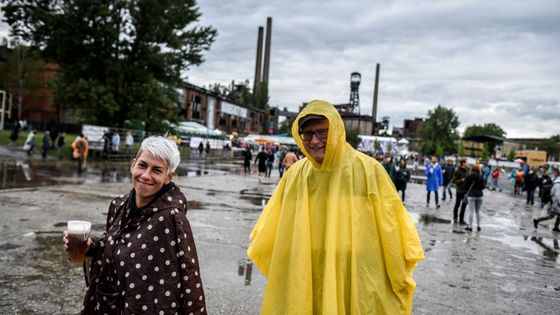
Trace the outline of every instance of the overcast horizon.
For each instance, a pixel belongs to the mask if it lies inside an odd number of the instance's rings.
[[[198,1],[202,15],[200,25],[211,25],[218,30],[218,35],[202,65],[189,69],[186,73],[189,82],[201,86],[217,83],[229,85],[232,80],[253,82],[258,26],[265,27],[268,15],[273,18],[269,85],[270,105],[297,111],[301,103],[316,99],[323,99],[335,104],[348,102],[350,93],[350,73],[361,72],[360,92],[361,113],[371,115],[376,62],[381,64],[377,114],[378,121],[384,116],[389,116],[391,125],[402,127],[404,119],[426,118],[428,111],[439,105],[453,109],[461,121],[460,131],[473,124],[495,123],[502,127],[510,138],[549,137],[560,132],[560,61],[557,57],[560,46],[560,2],[553,0],[530,1],[384,1],[319,1],[313,0],[274,2],[235,0],[224,3],[214,0]],[[3,22],[0,26],[0,36],[6,36],[7,27]]]

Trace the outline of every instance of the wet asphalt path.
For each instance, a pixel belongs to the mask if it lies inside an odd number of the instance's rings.
[[[465,233],[464,227],[451,224],[453,201],[444,201],[440,209],[426,208],[424,185],[408,184],[406,207],[415,220],[426,254],[426,260],[420,263],[414,275],[418,285],[413,308],[413,314],[555,314],[560,304],[560,284],[559,233],[551,233],[552,221],[544,222],[536,232],[529,221],[541,211],[538,205],[528,206],[522,196],[514,196],[507,192],[486,191],[482,207],[482,232]],[[66,263],[61,243],[62,231],[67,220],[79,218],[93,221],[96,234],[102,231],[108,204],[112,197],[126,192],[130,189],[123,166],[115,166],[104,172],[93,168],[86,178],[62,173],[60,182],[31,187],[0,190],[0,314],[75,314],[79,312],[83,294],[85,290],[81,268]],[[242,175],[238,165],[214,163],[208,164],[194,162],[183,165],[185,172],[176,182],[186,194],[189,201],[188,216],[196,239],[210,314],[258,314],[266,279],[246,259],[245,253],[248,243],[248,235],[260,212],[262,199],[271,194],[277,182],[277,173],[270,179]],[[31,167],[32,177],[42,169]]]

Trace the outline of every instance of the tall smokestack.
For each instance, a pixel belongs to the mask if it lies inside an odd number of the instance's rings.
[[[264,61],[263,73],[262,80],[266,85],[268,87],[269,74],[270,58],[271,43],[272,21],[272,17],[268,17],[267,19],[266,34],[265,46]]]
[[[378,85],[379,81],[380,65],[381,64],[377,63],[376,66],[375,84],[374,87],[373,104],[372,113],[373,125],[372,130],[372,134],[375,134],[376,126],[377,105],[378,99]]]
[[[259,82],[261,81],[262,57],[263,31],[264,33],[263,27],[259,27],[258,30],[258,37],[257,46],[256,59],[255,72],[254,81],[253,92],[255,93]]]

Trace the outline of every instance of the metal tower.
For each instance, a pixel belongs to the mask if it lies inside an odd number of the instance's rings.
[[[353,72],[351,75],[350,82],[351,87],[350,98],[349,102],[352,107],[352,111],[359,114],[360,113],[359,92],[359,87],[361,80],[361,74],[357,72]]]

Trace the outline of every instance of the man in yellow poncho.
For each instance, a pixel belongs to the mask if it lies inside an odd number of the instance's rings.
[[[267,279],[261,314],[410,314],[415,283],[412,273],[417,261],[424,259],[424,253],[413,221],[407,212],[383,166],[372,158],[353,149],[345,140],[345,130],[341,117],[332,105],[324,101],[311,101],[293,122],[292,134],[298,146],[306,157],[293,165],[287,170],[251,233],[251,240],[248,255]]]

